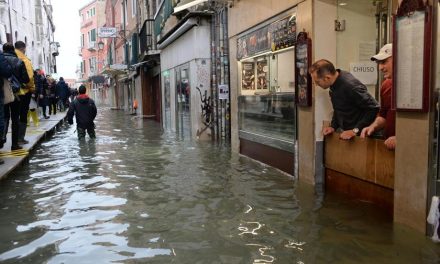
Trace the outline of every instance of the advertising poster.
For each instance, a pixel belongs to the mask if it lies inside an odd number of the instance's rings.
[[[257,90],[266,89],[268,89],[267,79],[268,71],[267,60],[261,60],[257,62]]]
[[[255,76],[254,71],[255,73],[254,63],[252,62],[243,62],[242,65],[242,89],[245,90],[254,90],[255,88]]]

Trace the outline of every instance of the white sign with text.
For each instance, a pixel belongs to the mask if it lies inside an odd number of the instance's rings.
[[[98,37],[103,38],[116,38],[117,36],[117,29],[113,27],[100,27],[102,28],[98,28]]]
[[[377,82],[377,63],[373,62],[357,62],[355,63],[350,63],[350,73],[362,83],[366,85],[375,85]]]

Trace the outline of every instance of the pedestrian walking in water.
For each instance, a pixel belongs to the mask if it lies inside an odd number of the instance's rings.
[[[77,131],[78,139],[82,139],[85,138],[87,132],[90,138],[95,138],[95,127],[94,120],[97,114],[97,110],[96,106],[94,102],[86,93],[86,86],[81,85],[78,90],[79,94],[76,98],[70,105],[69,110],[67,115],[69,124],[73,125],[73,116],[75,115],[77,126]]]

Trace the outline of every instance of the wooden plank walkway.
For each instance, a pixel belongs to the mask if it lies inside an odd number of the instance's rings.
[[[14,169],[21,165],[25,160],[28,160],[29,154],[38,144],[52,134],[55,130],[57,126],[63,123],[65,119],[67,114],[67,110],[63,112],[59,112],[55,115],[51,115],[49,119],[41,119],[37,128],[32,122],[32,120],[27,128],[25,139],[29,141],[29,143],[23,146],[22,150],[11,151],[11,128],[9,128],[7,136],[7,141],[2,149],[0,149],[0,157],[5,163],[0,166],[0,180],[4,179],[14,171]]]

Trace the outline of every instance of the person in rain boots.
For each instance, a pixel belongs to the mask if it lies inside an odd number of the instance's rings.
[[[35,128],[39,126],[39,121],[37,109],[38,108],[37,101],[36,102],[37,95],[36,94],[32,94],[32,96],[31,101],[29,105],[29,109],[27,117],[27,123],[28,127],[30,124],[30,119],[31,117],[34,124]]]
[[[6,142],[9,124],[10,119],[12,124],[11,127],[12,132],[11,135],[11,151],[22,149],[19,145],[20,120],[19,120],[21,104],[21,100],[16,99],[12,102],[4,105],[4,116],[5,126],[2,134],[3,142]],[[18,80],[22,85],[29,82],[29,78],[27,69],[24,62],[17,57],[14,46],[10,43],[6,43],[3,45],[3,49],[6,60],[12,67],[13,74]]]
[[[83,85],[81,85],[78,90],[79,94],[76,98],[70,105],[67,115],[68,123],[72,125],[73,123],[73,116],[75,115],[76,118],[78,139],[84,139],[87,131],[90,138],[95,138],[95,127],[94,120],[97,114],[97,110],[96,106],[94,102],[86,93],[86,87]]]
[[[27,126],[27,113],[28,113],[31,96],[32,93],[35,93],[34,72],[31,60],[25,55],[26,51],[26,44],[22,41],[17,41],[15,44],[15,51],[19,59],[21,59],[25,64],[29,78],[29,82],[26,83],[22,89],[21,88],[19,93],[20,107],[20,116],[19,135],[18,144],[26,144],[30,143],[25,139],[25,137]]]

